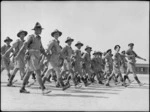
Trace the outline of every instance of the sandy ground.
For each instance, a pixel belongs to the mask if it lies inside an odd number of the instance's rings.
[[[88,87],[83,87],[79,89],[75,89],[75,87],[73,86],[65,91],[63,91],[59,88],[56,88],[54,82],[50,83],[46,82],[46,87],[51,90],[53,91],[47,95],[43,96],[40,89],[38,89],[39,85],[37,83],[29,88],[26,89],[30,91],[30,94],[23,94],[19,93],[20,86],[22,81],[21,82],[19,74],[18,72],[15,78],[15,79],[19,80],[15,83],[16,87],[8,87],[6,86],[7,82],[7,78],[5,70],[1,75],[1,110],[4,111],[34,111],[32,110],[38,111],[42,110],[46,111],[51,110],[51,111],[55,110],[59,110],[59,111],[63,110],[92,111],[124,111],[148,111],[149,109],[149,75],[138,75],[140,80],[146,84],[140,88],[137,84],[135,80],[129,87],[123,87],[119,85],[115,86],[112,81],[111,86],[112,87],[106,87],[102,85],[97,84],[93,84]],[[134,80],[132,74],[129,77],[133,80]],[[33,81],[30,77],[30,82],[34,82]]]

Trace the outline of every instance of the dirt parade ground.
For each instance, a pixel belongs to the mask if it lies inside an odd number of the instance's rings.
[[[80,88],[76,88],[73,86],[70,88],[64,91],[61,90],[61,88],[56,88],[55,86],[55,82],[50,82],[52,83],[46,82],[46,88],[50,89],[52,92],[46,95],[42,95],[37,82],[33,85],[31,87],[27,87],[27,90],[31,91],[30,92],[30,94],[27,94],[19,93],[19,91],[22,81],[21,82],[19,73],[16,74],[15,80],[19,80],[15,83],[14,82],[15,87],[7,87],[7,79],[6,72],[2,72],[1,77],[1,110],[4,111],[34,111],[32,110],[38,111],[45,110],[43,111],[48,111],[59,110],[57,111],[66,110],[72,110],[79,111],[77,110],[86,111],[122,111],[149,111],[149,75],[138,75],[139,79],[146,85],[139,87],[135,80],[130,86],[126,87],[123,87],[119,85],[114,85],[113,81],[110,83],[111,87],[106,87],[106,86],[95,83],[90,85],[91,86],[85,87],[84,85]],[[133,76],[132,74],[128,76],[133,80]],[[33,78],[32,80],[31,76],[29,82],[33,82]]]

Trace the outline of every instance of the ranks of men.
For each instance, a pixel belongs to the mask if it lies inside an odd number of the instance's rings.
[[[75,50],[72,48],[72,44],[74,41],[74,39],[70,37],[66,37],[65,43],[67,44],[63,47],[60,44],[59,38],[62,38],[62,32],[57,29],[51,32],[52,40],[48,37],[45,38],[50,42],[45,50],[40,39],[44,39],[40,36],[43,29],[40,23],[38,21],[32,30],[35,32],[28,36],[27,40],[23,39],[28,35],[28,32],[24,30],[20,30],[17,34],[18,39],[11,46],[10,44],[13,40],[8,36],[4,41],[5,45],[1,47],[1,72],[6,69],[8,77],[8,82],[7,86],[13,86],[13,81],[18,70],[20,71],[21,81],[22,79],[22,84],[20,89],[20,93],[31,93],[25,89],[29,82],[30,75],[32,74],[32,78],[39,83],[40,89],[42,90],[42,94],[47,94],[51,92],[51,90],[48,90],[45,86],[45,82],[47,81],[51,83],[51,77],[56,83],[56,88],[62,88],[63,91],[73,86],[76,88],[82,87],[82,82],[85,87],[93,83],[97,83],[101,86],[102,85],[109,86],[110,80],[113,79],[116,85],[118,82],[118,78],[120,78],[120,82],[122,86],[127,87],[126,80],[127,78],[130,85],[131,82],[128,75],[132,72],[137,83],[141,86],[143,85],[138,78],[136,74],[135,66],[136,62],[136,58],[146,61],[147,60],[137,55],[133,49],[134,45],[133,43],[128,44],[128,51],[123,50],[120,54],[121,45],[115,45],[114,50],[114,54],[112,54],[112,50],[110,48],[105,52],[98,51],[94,51],[93,56],[91,56],[92,49],[93,48],[87,45],[84,49],[86,51],[81,51],[81,49],[84,45],[82,42],[78,41],[75,44],[76,49]],[[13,55],[14,61],[14,67],[11,74],[10,71],[10,65],[11,61],[10,59]],[[124,77],[121,75],[124,74]],[[73,85],[71,82],[72,79]]]

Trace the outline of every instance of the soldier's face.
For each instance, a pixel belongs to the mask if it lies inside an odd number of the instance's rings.
[[[117,47],[116,50],[118,53],[120,51],[120,47]]]
[[[72,41],[69,41],[67,42],[69,46],[70,45],[72,44]]]
[[[110,51],[108,52],[109,56],[112,52]]]
[[[54,36],[57,40],[60,35],[59,34],[59,33],[55,33]]]
[[[25,33],[21,33],[20,36],[20,38],[24,39],[25,35]]]
[[[78,45],[77,48],[80,49],[81,49],[81,45]]]
[[[88,53],[91,53],[92,50],[89,48],[87,50]]]
[[[6,44],[9,45],[10,45],[10,41],[6,41]]]
[[[130,49],[133,49],[133,46],[129,46]]]
[[[35,30],[35,34],[40,35],[42,33],[42,29],[40,28],[36,28]]]

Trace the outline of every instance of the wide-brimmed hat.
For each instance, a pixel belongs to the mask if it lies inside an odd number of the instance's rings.
[[[88,46],[86,46],[85,50],[89,49],[88,48],[92,51],[92,47]]]
[[[70,37],[67,37],[66,41],[64,42],[67,43],[69,41],[73,41],[75,40]]]
[[[83,42],[82,44],[79,40],[75,45],[76,46],[80,45],[83,46]]]
[[[51,35],[53,38],[55,33],[59,33],[59,37],[60,36],[62,35],[62,31],[61,33],[60,31],[56,29],[57,30],[54,30],[51,34]]]
[[[114,50],[118,47],[120,48],[120,45],[115,45]]]
[[[134,46],[134,44],[133,43],[129,43],[128,46]]]
[[[96,55],[97,53],[97,51],[94,51],[93,55]]]
[[[97,51],[97,54],[102,55],[103,53],[101,51]]]
[[[26,37],[27,33],[28,35],[27,31],[21,30],[17,33],[18,38],[19,36],[20,38],[20,34],[23,33],[24,33]]]
[[[3,41],[5,42],[9,41],[10,42],[14,41],[9,37],[5,37],[7,38]]]
[[[45,29],[43,28],[42,28],[41,24],[38,22],[37,22],[32,30],[35,30],[36,28]]]
[[[125,54],[125,51],[124,50],[120,53]]]
[[[110,49],[109,48],[106,52],[106,53],[111,52],[113,51]]]

